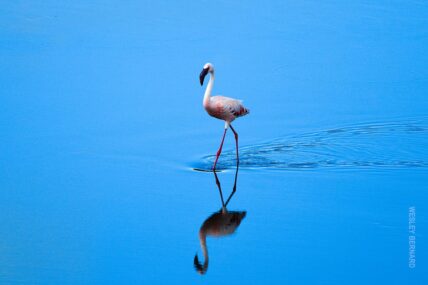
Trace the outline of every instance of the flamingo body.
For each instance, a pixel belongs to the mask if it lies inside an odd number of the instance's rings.
[[[194,265],[196,270],[201,274],[205,274],[208,268],[209,260],[207,241],[207,236],[216,237],[221,237],[233,234],[239,226],[246,215],[246,211],[228,211],[227,206],[236,191],[237,186],[238,166],[236,169],[233,189],[225,203],[224,201],[222,191],[219,179],[215,171],[214,174],[216,182],[219,192],[222,204],[222,208],[217,212],[213,214],[204,221],[199,231],[199,236],[200,244],[204,257],[204,262],[200,263],[197,253],[194,258]]]
[[[243,106],[242,101],[240,100],[222,96],[212,96],[208,102],[204,102],[203,105],[208,114],[213,117],[223,120],[229,123],[229,124],[237,118],[245,115],[249,113],[249,110]]]
[[[241,100],[231,98],[222,96],[211,96],[212,91],[214,82],[214,66],[210,63],[204,64],[204,66],[199,78],[200,78],[200,83],[202,86],[206,75],[210,74],[210,78],[204,95],[203,101],[203,105],[205,109],[209,115],[218,119],[225,121],[225,128],[221,143],[212,169],[215,171],[216,165],[221,152],[226,132],[229,126],[234,134],[236,143],[237,165],[239,165],[238,144],[238,135],[230,123],[236,119],[236,118],[247,115],[250,111],[245,107],[244,107]]]

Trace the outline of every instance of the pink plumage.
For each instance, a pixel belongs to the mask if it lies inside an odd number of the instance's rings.
[[[222,96],[215,96],[211,97],[207,104],[204,103],[204,107],[208,114],[214,117],[225,121],[230,123],[234,120],[239,117],[244,116],[249,113],[249,110],[243,106],[242,101]]]

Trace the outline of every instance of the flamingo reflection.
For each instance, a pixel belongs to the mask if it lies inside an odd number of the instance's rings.
[[[236,189],[238,171],[237,167],[235,174],[233,190],[226,201],[224,203],[223,195],[219,179],[215,171],[214,170],[214,175],[221,199],[222,207],[219,211],[213,214],[206,219],[199,230],[199,239],[204,258],[204,262],[201,264],[196,253],[194,258],[194,265],[196,270],[201,274],[205,274],[208,268],[209,259],[206,238],[208,236],[221,237],[229,235],[234,233],[246,215],[246,211],[228,211],[226,207],[235,193]]]

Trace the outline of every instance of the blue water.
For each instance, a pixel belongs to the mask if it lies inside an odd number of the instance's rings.
[[[174,1],[42,1],[14,1],[0,5],[0,284],[262,284],[427,284],[427,190],[428,72],[426,66],[428,59],[428,5],[422,1],[391,2],[347,1],[200,1],[186,4]],[[252,113],[234,122],[240,141],[241,162],[235,192],[226,207],[228,212],[246,212],[233,234],[207,238],[209,264],[204,275],[198,274],[194,265],[195,253],[204,261],[198,233],[205,221],[220,210],[232,192],[235,178],[234,136],[229,132],[220,161],[218,177],[222,196],[210,167],[223,131],[223,122],[209,117],[202,108],[203,87],[199,86],[198,75],[206,61],[214,63],[216,70],[214,93],[242,99]],[[415,268],[409,268],[410,210],[413,206],[416,212],[416,233]]]
[[[363,169],[369,170],[401,168],[428,167],[428,152],[426,147],[428,143],[428,120],[424,118],[409,120],[395,122],[369,123],[329,129],[321,131],[288,136],[263,143],[242,147],[240,151],[240,168],[286,170],[308,168]],[[218,170],[233,168],[236,164],[236,150],[223,152],[219,165]],[[212,168],[216,155],[209,155],[195,163],[194,169],[208,171]]]

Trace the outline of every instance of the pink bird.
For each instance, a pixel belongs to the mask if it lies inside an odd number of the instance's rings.
[[[202,87],[204,79],[209,72],[210,77],[204,96],[203,101],[203,105],[208,114],[211,116],[225,121],[225,127],[224,132],[220,146],[217,152],[215,161],[212,170],[215,171],[216,165],[219,157],[221,153],[226,133],[229,125],[235,136],[236,146],[237,166],[239,166],[238,141],[238,135],[230,123],[237,118],[245,115],[249,113],[249,110],[243,106],[242,101],[235,99],[222,96],[211,96],[212,91],[214,82],[214,66],[210,63],[206,63],[200,75],[200,83]]]

